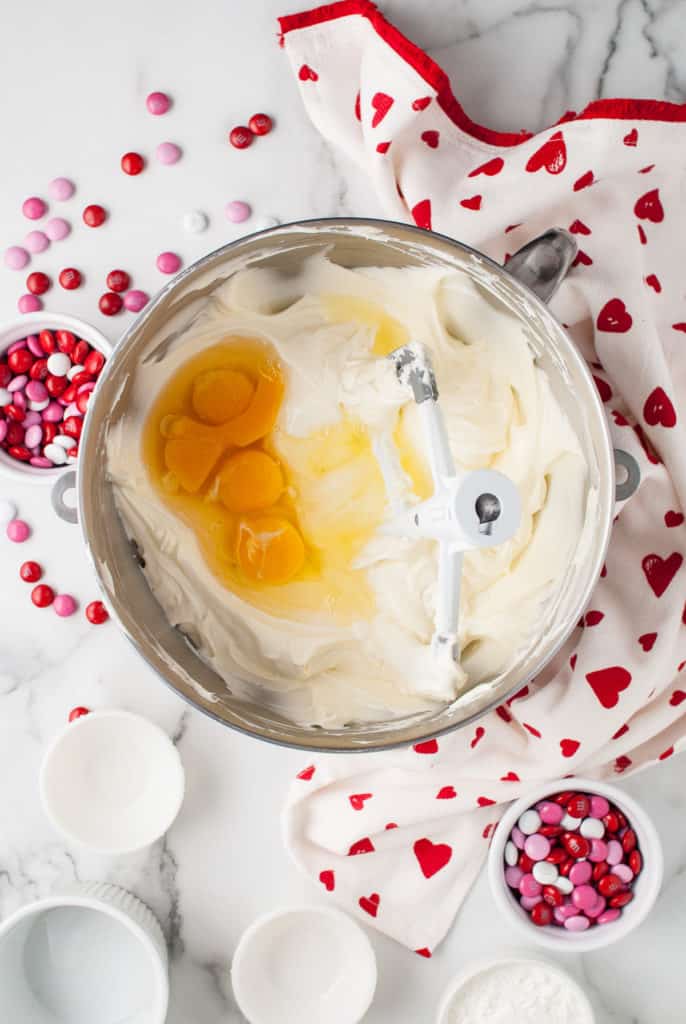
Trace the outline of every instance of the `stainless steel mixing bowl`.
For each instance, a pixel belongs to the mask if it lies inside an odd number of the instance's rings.
[[[333,219],[284,226],[243,238],[197,261],[162,290],[130,327],[108,361],[91,403],[80,447],[78,511],[83,536],[108,601],[122,629],[150,665],[182,697],[221,722],[259,738],[291,746],[328,751],[366,751],[413,743],[463,726],[499,704],[538,673],[556,653],[579,619],[601,570],[610,530],[614,499],[614,466],[607,427],[598,395],[587,368],[568,337],[539,296],[548,298],[565,272],[574,254],[574,243],[564,232],[552,231],[516,254],[504,269],[481,254],[449,238],[398,223],[371,220]],[[341,266],[441,266],[466,272],[495,303],[502,303],[522,321],[539,365],[547,372],[552,388],[580,438],[589,468],[589,487],[594,489],[596,526],[590,546],[579,554],[561,583],[559,599],[541,612],[540,627],[530,646],[504,676],[452,704],[400,719],[328,729],[295,725],[277,713],[232,694],[232,679],[222,679],[200,659],[187,639],[170,625],[152,594],[119,519],[107,473],[106,442],[108,427],[126,412],[127,385],[150,338],[174,317],[192,316],[205,295],[245,265],[264,266],[292,273],[306,257],[322,251]]]

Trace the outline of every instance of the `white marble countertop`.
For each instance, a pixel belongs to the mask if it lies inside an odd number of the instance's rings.
[[[43,486],[16,486],[0,480],[0,494],[13,497],[36,532],[23,548],[0,542],[2,644],[0,648],[0,916],[74,878],[103,878],[129,887],[150,903],[165,925],[172,952],[172,1024],[224,1024],[242,1019],[232,998],[228,970],[238,935],[257,914],[280,905],[320,900],[315,888],[299,876],[282,851],[278,817],[286,786],[303,757],[232,734],[180,703],[142,662],[110,623],[96,629],[80,616],[66,621],[33,608],[16,570],[26,556],[42,561],[49,577],[85,604],[98,594],[75,528],[55,520]],[[133,271],[136,285],[152,292],[162,283],[153,261],[160,249],[175,249],[188,261],[239,233],[223,219],[222,207],[228,199],[244,198],[254,205],[255,219],[379,213],[365,177],[329,148],[306,120],[286,59],[276,45],[276,16],[293,10],[285,0],[263,0],[256,4],[210,0],[194,5],[172,0],[120,0],[116,5],[73,0],[65,5],[38,0],[4,10],[0,70],[0,135],[3,140],[0,247],[19,242],[29,228],[19,212],[24,196],[44,193],[48,179],[63,173],[78,182],[78,197],[64,211],[78,225],[72,237],[33,262],[53,275],[65,264],[86,270],[86,286],[74,293],[51,290],[46,308],[82,315],[116,338],[126,319],[107,320],[96,311],[106,272],[117,265]],[[495,128],[539,128],[597,96],[632,95],[686,101],[686,2],[682,0],[542,0],[534,4],[517,0],[386,0],[383,11],[445,66],[470,116]],[[42,816],[36,778],[42,751],[75,704],[124,707],[144,713],[174,735],[188,772],[186,805],[166,840],[143,855],[117,860],[101,859],[65,846]],[[623,783],[652,813],[665,842],[666,879],[659,905],[639,931],[608,951],[565,959],[594,1000],[600,1024],[682,1024],[686,1014],[686,980],[682,964],[686,921],[686,799],[681,758]],[[431,1022],[444,985],[466,959],[514,946],[516,937],[496,918],[483,876],[461,912],[452,933],[430,962],[373,933],[381,973],[376,1000],[366,1019],[371,1024]],[[165,138],[184,146],[184,160],[173,168],[154,166],[138,179],[125,178],[118,169],[119,155],[132,148],[149,154]],[[226,145],[225,131],[258,109],[275,116],[277,129],[244,153]],[[0,269],[0,308],[5,319],[13,315],[23,275]],[[100,201],[112,212],[109,224],[95,233],[78,223],[81,206]],[[213,225],[205,235],[186,236],[179,225],[183,213],[197,206],[210,213]],[[156,87],[174,96],[174,112],[155,120],[145,113],[143,98]]]

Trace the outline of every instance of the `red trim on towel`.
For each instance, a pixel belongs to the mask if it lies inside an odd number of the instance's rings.
[[[284,37],[289,32],[350,16],[361,16],[366,18],[380,37],[428,83],[436,93],[437,102],[454,123],[464,132],[485,143],[496,146],[514,146],[531,137],[533,133],[524,131],[516,133],[496,131],[480,125],[470,119],[455,97],[448,75],[437,63],[386,20],[370,0],[340,0],[314,9],[279,18],[280,34],[280,45],[284,46]],[[568,111],[558,123],[590,119],[646,120],[686,123],[686,105],[646,99],[601,99],[591,102],[578,116]]]

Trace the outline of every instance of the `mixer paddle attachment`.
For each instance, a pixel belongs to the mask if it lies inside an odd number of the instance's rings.
[[[415,504],[409,502],[396,448],[388,436],[377,444],[376,453],[387,490],[392,517],[383,527],[384,532],[402,536],[428,538],[438,542],[438,583],[436,613],[432,647],[436,657],[442,661],[454,661],[457,655],[458,620],[463,551],[493,546],[505,542],[515,534],[521,520],[521,504],[518,490],[509,478],[495,470],[485,469],[461,473],[456,472],[440,405],[436,378],[429,354],[421,343],[412,342],[391,352],[388,357],[393,362],[399,382],[410,388],[419,409],[434,492],[430,498]]]

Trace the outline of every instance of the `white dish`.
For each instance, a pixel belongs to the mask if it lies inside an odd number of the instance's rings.
[[[343,912],[331,908],[301,907],[282,910],[259,917],[243,934],[233,959],[232,980],[235,997],[240,1009],[251,1024],[357,1024],[369,1008],[375,991],[377,974],[375,956],[368,938],[359,926]]]
[[[68,315],[42,311],[21,316],[0,326],[0,356],[14,342],[45,329],[62,329],[70,331],[87,342],[108,358],[112,350],[112,345],[99,330],[84,321]],[[66,470],[73,469],[73,465],[57,465],[50,469],[35,467],[13,458],[0,448],[0,475],[29,482],[52,482]]]
[[[178,752],[164,732],[142,717],[120,710],[95,711],[70,723],[48,748],[41,767],[40,790],[44,808],[53,825],[68,838],[98,852],[114,855],[136,851],[153,843],[167,831],[178,814],[184,795],[184,771]]]
[[[510,806],[499,822],[489,850],[488,871],[491,890],[499,910],[523,933],[532,941],[552,951],[576,953],[588,951],[606,946],[624,937],[641,923],[653,907],[659,893],[663,877],[663,857],[660,839],[652,822],[640,805],[618,788],[598,781],[582,778],[564,778],[533,788],[522,798]],[[621,916],[616,921],[576,934],[562,927],[537,927],[513,897],[504,877],[504,849],[512,828],[525,810],[544,798],[570,789],[606,797],[624,813],[637,835],[639,848],[643,857],[643,868],[633,887],[634,900],[624,908]]]
[[[0,1020],[9,1024],[121,1024],[164,1024],[167,1012],[169,993],[167,948],[159,924],[148,907],[131,894],[110,884],[76,885],[71,893],[37,902],[22,908],[0,925]]]

